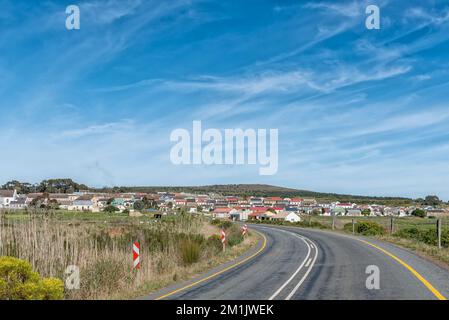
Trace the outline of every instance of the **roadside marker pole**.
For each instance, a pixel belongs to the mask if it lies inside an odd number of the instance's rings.
[[[226,234],[224,230],[225,229],[221,229],[221,234],[220,236],[223,247],[223,252],[225,252],[226,248],[225,241],[226,243]]]
[[[133,263],[134,269],[140,269],[140,246],[138,242],[134,242],[133,245]]]
[[[438,244],[438,248],[441,249],[441,239],[442,227],[442,223],[441,219],[438,219],[437,222],[437,232]]]
[[[248,228],[246,224],[242,227],[242,236],[245,237],[247,233]]]
[[[391,217],[390,226],[390,234],[393,234],[394,232],[394,219],[395,218]]]

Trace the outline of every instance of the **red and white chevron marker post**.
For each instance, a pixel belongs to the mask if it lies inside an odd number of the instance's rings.
[[[248,226],[245,224],[242,228],[242,236],[245,237],[245,234],[246,236],[248,230]]]
[[[225,251],[225,250],[226,244],[225,246],[226,240],[226,234],[224,230],[225,229],[221,229],[221,231],[220,238],[223,245],[223,251]]]
[[[140,246],[138,242],[134,242],[133,245],[133,263],[134,269],[140,269]]]

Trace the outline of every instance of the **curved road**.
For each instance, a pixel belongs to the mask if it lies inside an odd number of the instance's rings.
[[[278,299],[356,299],[360,300],[375,299],[440,299],[449,298],[449,272],[433,263],[421,258],[409,251],[390,244],[370,239],[311,229],[305,229],[264,225],[249,225],[249,228],[257,231],[262,234],[264,239],[253,249],[237,260],[215,268],[195,279],[168,287],[151,294],[143,299],[201,299],[238,300],[253,299],[257,300]],[[379,289],[368,289],[366,283],[371,274],[366,269],[379,271]],[[370,285],[376,282],[368,281]]]

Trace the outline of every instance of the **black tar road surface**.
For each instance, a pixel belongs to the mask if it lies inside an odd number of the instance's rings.
[[[288,300],[309,299],[369,300],[384,299],[444,299],[449,297],[449,271],[406,250],[391,244],[361,237],[356,237],[325,231],[264,225],[249,225],[250,229],[258,231],[263,237],[258,246],[236,260],[215,268],[195,279],[168,287],[151,294],[143,299],[176,299],[253,300],[284,299]]]

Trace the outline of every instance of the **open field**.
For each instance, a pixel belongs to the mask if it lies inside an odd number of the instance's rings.
[[[435,229],[436,227],[437,219],[431,218],[407,217],[393,217],[394,228],[394,232],[396,232],[403,229],[415,227],[419,229]],[[355,222],[360,221],[369,221],[374,222],[380,225],[384,228],[386,233],[390,233],[391,217],[384,217],[380,216],[370,217],[361,217],[341,216],[337,216],[335,220],[335,230],[343,230],[345,224],[352,223],[353,218]],[[332,228],[332,217],[326,216],[320,216],[308,215],[306,216],[302,216],[303,221],[308,222],[317,222],[324,225],[328,228]],[[444,225],[449,228],[449,219],[442,219]]]
[[[221,243],[218,237],[219,229],[204,218],[187,215],[171,216],[158,221],[148,216],[133,218],[123,215],[110,215],[102,213],[59,212],[50,216],[16,214],[10,215],[0,214],[0,256],[13,256],[30,262],[35,270],[43,276],[65,279],[64,271],[70,264],[80,268],[80,290],[65,290],[65,299],[109,299],[134,298],[174,282],[186,279],[214,266],[233,258],[255,244],[257,236],[253,235],[241,242],[239,228],[233,224],[228,229],[229,238],[234,240],[233,246],[223,254]],[[133,270],[132,245],[133,241],[139,241],[141,248],[141,270]]]

